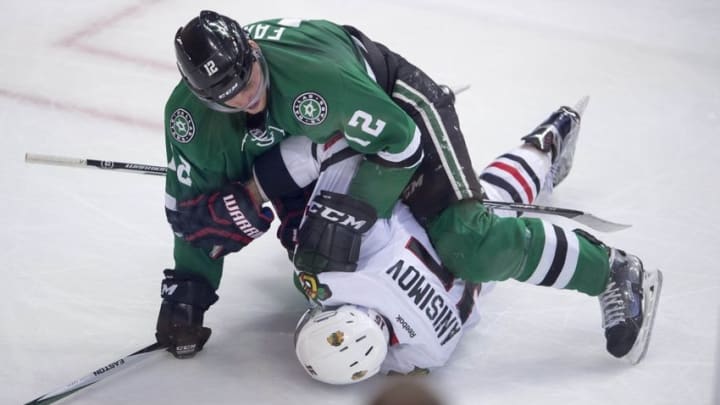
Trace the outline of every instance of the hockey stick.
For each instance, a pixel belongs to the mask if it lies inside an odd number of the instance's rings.
[[[144,174],[164,176],[167,170],[166,167],[140,164],[101,160],[76,158],[37,154],[25,153],[25,162],[30,163],[36,163],[52,165],[75,167],[95,167],[100,169],[109,170],[126,171]]]
[[[617,223],[603,219],[582,211],[572,209],[526,204],[486,200],[482,200],[483,205],[493,208],[507,210],[555,215],[571,219],[592,229],[606,233],[619,231],[631,227],[631,225]]]
[[[605,232],[613,232],[628,228],[631,226],[606,220],[585,212],[577,210],[562,208],[486,200],[482,200],[483,204],[489,207],[500,209],[556,215],[568,218],[598,231]],[[167,171],[166,167],[141,164],[89,159],[73,158],[28,153],[25,156],[25,162],[32,163],[77,167],[96,167],[102,169],[118,170],[153,175],[165,175]]]
[[[62,387],[60,387],[33,400],[24,405],[45,405],[54,403],[99,381],[131,366],[147,358],[150,353],[157,352],[165,347],[156,342],[127,356],[106,365]]]

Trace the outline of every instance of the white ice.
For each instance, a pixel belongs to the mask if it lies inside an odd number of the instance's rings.
[[[0,152],[0,225],[0,404],[21,404],[153,342],[162,269],[172,265],[171,234],[164,218],[162,177],[24,164],[24,152],[30,152],[165,165],[161,112],[166,98],[178,79],[171,40],[175,30],[205,7],[231,15],[244,23],[272,17],[324,18],[354,25],[412,60],[442,83],[473,85],[459,97],[457,106],[476,168],[508,149],[555,108],[591,94],[572,174],[548,202],[634,225],[630,230],[598,237],[643,257],[647,267],[663,269],[666,279],[647,359],[634,368],[606,354],[597,300],[581,294],[506,283],[489,295],[481,325],[468,334],[448,366],[425,379],[453,404],[719,404],[717,362],[720,297],[720,180],[720,2],[709,0],[621,0],[472,1],[468,0],[340,1],[97,1],[5,0],[0,6],[0,131],[3,140]],[[271,234],[228,260],[218,303],[208,312],[206,322],[215,331],[205,350],[193,360],[179,361],[164,353],[64,400],[74,404],[229,404],[233,403],[362,404],[385,382],[380,377],[352,387],[327,387],[309,379],[293,357],[292,332],[304,302],[291,285],[290,269],[278,242]]]

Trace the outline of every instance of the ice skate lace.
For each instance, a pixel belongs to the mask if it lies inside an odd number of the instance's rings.
[[[622,293],[615,282],[611,282],[608,286],[605,292],[600,295],[599,299],[603,314],[603,328],[607,329],[621,323],[625,320],[625,304]]]

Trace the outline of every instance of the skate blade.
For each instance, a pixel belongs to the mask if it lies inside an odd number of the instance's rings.
[[[663,280],[661,270],[650,272],[646,272],[643,281],[643,293],[644,297],[643,308],[643,313],[644,319],[636,341],[630,351],[625,357],[630,363],[634,365],[640,362],[646,355],[654,322]]]
[[[574,109],[578,114],[582,117],[587,106],[589,102],[590,98],[587,94],[586,96],[583,97],[575,104]]]

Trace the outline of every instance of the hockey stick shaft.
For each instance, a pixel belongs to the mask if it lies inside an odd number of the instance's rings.
[[[165,347],[158,343],[154,343],[139,350],[127,356],[106,365],[62,387],[60,387],[33,400],[24,405],[45,405],[54,403],[87,387],[96,383],[145,359],[152,353],[157,352]]]
[[[65,157],[49,155],[26,153],[25,160],[28,163],[32,163],[73,167],[93,167],[105,170],[112,170],[132,172],[136,173],[153,175],[164,176],[167,170],[166,167],[150,165],[131,163],[103,160]]]
[[[486,206],[498,209],[556,215],[571,219],[598,231],[607,232],[614,232],[627,228],[631,226],[612,222],[582,211],[570,209],[526,204],[487,200],[482,200]],[[33,163],[77,167],[94,167],[109,170],[118,170],[135,173],[155,175],[166,175],[167,167],[142,164],[79,158],[75,158],[27,153],[25,157],[26,162]]]

